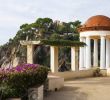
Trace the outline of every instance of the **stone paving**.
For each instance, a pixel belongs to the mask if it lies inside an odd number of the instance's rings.
[[[95,78],[88,78],[78,79],[70,80],[65,82],[64,88],[61,89],[61,90],[54,92],[50,92],[46,95],[48,96],[45,96],[44,100],[110,100],[110,77],[99,77]]]

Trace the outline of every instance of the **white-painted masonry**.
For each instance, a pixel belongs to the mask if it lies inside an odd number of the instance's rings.
[[[98,67],[98,39],[94,39],[94,53],[93,57],[94,55],[93,60],[93,66]]]
[[[80,40],[81,42],[85,42],[86,44],[86,55],[84,52],[84,47],[80,47],[80,53],[79,57],[80,59],[79,64],[79,68],[81,68],[85,66],[86,66],[86,69],[90,69],[91,67],[91,65],[95,67],[99,66],[99,65],[100,65],[100,70],[101,69],[105,69],[110,68],[110,53],[109,55],[110,51],[109,52],[110,48],[110,31],[102,30],[99,30],[95,31],[86,31],[80,32]],[[94,42],[93,53],[91,50],[91,41],[93,38]],[[98,58],[98,54],[100,54],[100,59]],[[100,50],[98,50],[98,47],[100,46]],[[83,39],[86,39],[86,41],[83,41]],[[98,66],[98,61],[99,62],[101,63],[99,64]],[[100,43],[100,45],[98,45],[99,41]],[[92,53],[93,55],[90,54]],[[92,63],[93,60],[93,65]]]

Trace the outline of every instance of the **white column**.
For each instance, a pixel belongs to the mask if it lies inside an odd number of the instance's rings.
[[[51,66],[51,70],[53,73],[58,72],[58,47],[54,46],[52,46],[50,47],[50,51],[51,55],[50,53],[51,58],[50,62]]]
[[[86,37],[86,46],[87,44],[86,49],[86,69],[90,69],[91,67],[91,46],[90,37]]]
[[[84,66],[86,69],[86,46],[84,46]],[[86,43],[86,39],[85,37],[83,42]]]
[[[110,62],[110,41],[107,37],[106,39],[106,69],[109,68]]]
[[[78,71],[78,48],[74,47],[71,47],[71,70],[74,71]]]
[[[84,67],[84,47],[80,47],[79,56],[79,70],[82,70]],[[80,37],[80,42],[83,42],[83,37]]]
[[[98,67],[98,39],[94,39],[94,51],[93,62],[93,66]]]
[[[100,54],[100,69],[105,69],[105,37],[103,36],[101,36],[101,45],[100,43],[101,48],[100,51],[101,49]]]
[[[33,47],[35,46],[31,45],[27,45],[27,63],[33,64]]]

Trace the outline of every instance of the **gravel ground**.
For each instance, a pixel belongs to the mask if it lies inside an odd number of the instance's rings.
[[[110,77],[99,77],[95,78],[91,78],[75,79],[67,81],[65,81],[65,83],[64,87],[60,90],[55,92],[51,92],[47,93],[47,94],[44,98],[44,100],[110,100]]]

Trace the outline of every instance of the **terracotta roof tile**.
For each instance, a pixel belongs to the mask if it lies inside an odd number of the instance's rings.
[[[97,16],[93,16],[88,19],[85,23],[86,24],[82,25],[83,26],[79,28],[79,31],[83,31],[92,30],[110,30],[110,18],[106,16],[102,15],[95,15]]]

